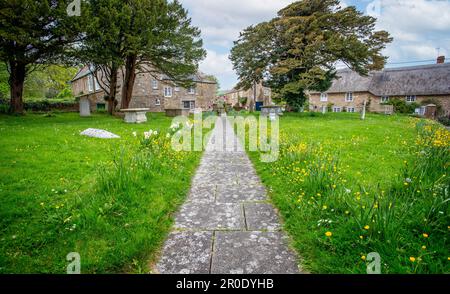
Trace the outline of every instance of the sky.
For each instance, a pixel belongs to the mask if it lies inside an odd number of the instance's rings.
[[[446,55],[450,60],[450,0],[341,0],[342,6],[355,5],[360,11],[377,18],[377,30],[386,30],[394,37],[394,42],[387,47],[383,54],[389,57],[387,67],[395,67],[431,63],[439,55]],[[289,0],[179,0],[188,11],[194,25],[201,29],[204,46],[208,55],[200,65],[200,70],[205,73],[214,75],[219,79],[222,90],[232,89],[238,81],[228,56],[235,40],[239,37],[240,31],[253,24],[272,19],[280,9],[295,1]],[[416,61],[428,61],[417,63],[410,63]]]

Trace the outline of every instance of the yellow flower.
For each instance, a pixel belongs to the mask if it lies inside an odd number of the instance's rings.
[[[414,263],[416,260],[416,258],[414,257],[410,257],[409,260]]]
[[[364,240],[364,236],[361,235],[359,238],[362,240],[363,238]]]
[[[426,250],[428,248],[426,246],[422,246],[422,250]]]
[[[364,262],[366,260],[366,256],[362,255],[364,256],[361,256],[361,258]]]
[[[351,213],[349,211],[345,211],[345,215],[346,213],[347,215]],[[450,227],[449,228],[450,230]]]
[[[364,228],[365,230],[369,230],[370,228],[369,224],[368,226],[367,224]]]
[[[328,210],[326,209],[328,208],[325,204],[322,209],[324,210]]]
[[[430,236],[426,233],[424,233],[423,236],[424,238],[428,238]]]
[[[325,233],[326,237],[331,237],[332,236],[332,232],[327,232]]]

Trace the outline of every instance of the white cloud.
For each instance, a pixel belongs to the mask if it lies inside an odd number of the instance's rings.
[[[405,61],[428,60],[434,59],[437,55],[437,48],[441,48],[440,54],[448,54],[450,51],[450,1],[444,0],[375,0],[370,3],[367,8],[367,13],[378,18],[377,28],[386,30],[391,34],[394,39],[393,44],[389,45],[385,53],[389,56],[391,62]]]
[[[256,24],[263,21],[271,19],[276,16],[277,11],[295,1],[291,0],[225,0],[221,1],[215,0],[181,0],[182,4],[188,8],[194,24],[201,28],[203,38],[209,42],[224,44],[231,46],[233,41],[237,39],[240,31],[252,24]]]

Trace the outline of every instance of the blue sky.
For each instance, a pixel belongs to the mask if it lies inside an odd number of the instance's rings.
[[[383,29],[389,31],[394,38],[394,42],[383,53],[389,57],[388,67],[414,65],[419,63],[401,64],[405,62],[428,60],[435,60],[439,51],[441,55],[446,55],[450,60],[450,0],[341,0],[342,5],[354,5],[361,11],[377,18],[377,29]],[[236,75],[228,58],[229,53],[234,41],[238,37],[241,30],[250,25],[273,18],[279,10],[294,1],[290,0],[180,0],[184,7],[188,9],[194,25],[198,26],[202,31],[202,37],[204,41],[204,46],[208,54],[207,58],[201,63],[200,68],[204,73],[213,74],[219,78],[222,89],[231,89],[237,82]]]

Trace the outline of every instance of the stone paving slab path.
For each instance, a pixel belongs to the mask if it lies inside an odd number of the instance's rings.
[[[292,274],[299,273],[298,260],[296,255],[288,246],[288,238],[282,230],[277,211],[269,201],[267,193],[227,118],[222,116],[217,121],[203,157],[192,183],[192,188],[186,202],[181,208],[176,217],[174,228],[165,243],[161,257],[155,269],[155,273],[168,274]]]

